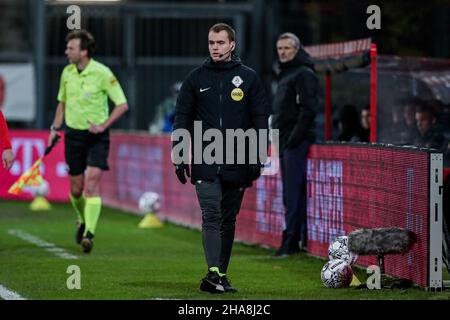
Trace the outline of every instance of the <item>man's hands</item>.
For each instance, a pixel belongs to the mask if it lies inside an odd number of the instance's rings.
[[[51,129],[50,134],[48,138],[47,146],[50,146],[54,140],[57,135],[58,135],[58,131],[54,130],[52,130]]]
[[[254,164],[250,165],[249,174],[249,180],[252,182],[256,180],[260,177],[263,166],[264,165],[257,163],[259,164]]]
[[[179,180],[182,184],[185,184],[187,181],[185,174],[188,176],[186,177],[190,177],[190,172],[189,165],[182,163],[183,164],[176,165],[175,168],[175,172]]]
[[[179,180],[184,185],[187,181],[186,176],[190,178],[190,170],[189,165],[182,163],[183,164],[176,165],[175,168],[175,172]],[[250,165],[249,170],[249,176],[248,176],[250,184],[261,176],[261,173],[264,166],[261,164],[252,164],[254,165]]]
[[[2,156],[2,161],[3,167],[7,170],[9,170],[11,167],[14,161],[14,155],[11,149],[7,149],[3,151]]]
[[[93,123],[89,122],[90,126],[90,128],[88,129],[90,133],[96,134],[104,132],[106,129],[107,128],[103,125],[97,125]]]

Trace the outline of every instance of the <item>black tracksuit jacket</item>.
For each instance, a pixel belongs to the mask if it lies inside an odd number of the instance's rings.
[[[250,128],[259,129],[268,129],[268,122],[269,106],[265,90],[255,71],[241,63],[240,59],[232,54],[232,59],[227,62],[214,63],[211,58],[206,59],[203,65],[193,70],[184,81],[177,100],[174,124],[174,130],[182,128],[189,130],[191,135],[191,155],[192,167],[191,182],[194,183],[198,180],[214,180],[219,175],[223,181],[249,184],[250,168],[248,158],[248,148],[246,148],[246,164],[237,164],[236,146],[234,154],[235,158],[234,164],[226,164],[226,129],[241,129],[245,131]],[[224,140],[223,149],[223,164],[204,164],[204,158],[201,164],[194,164],[194,155],[195,145],[193,129],[194,121],[202,121],[202,135],[206,130],[214,128],[221,131]],[[211,141],[202,142],[202,152]]]

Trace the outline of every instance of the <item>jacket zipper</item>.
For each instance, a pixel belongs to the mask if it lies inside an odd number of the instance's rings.
[[[219,123],[221,133],[223,131],[222,124],[222,99],[223,83],[221,79],[220,84],[219,102],[220,109],[219,118]],[[218,165],[217,174],[220,175],[221,168],[220,164]]]

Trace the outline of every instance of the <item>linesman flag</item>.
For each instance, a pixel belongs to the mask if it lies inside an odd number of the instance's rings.
[[[33,164],[31,168],[30,168],[20,176],[16,182],[12,185],[8,191],[8,193],[16,195],[19,195],[22,191],[25,186],[37,186],[41,184],[43,179],[39,168],[42,161],[42,157]]]
[[[8,191],[8,193],[15,195],[19,195],[22,191],[25,186],[37,186],[41,184],[43,180],[41,173],[39,168],[41,164],[44,157],[48,155],[59,140],[61,136],[56,135],[52,142],[46,149],[43,156],[36,161],[29,169],[20,176],[16,182],[12,185]]]

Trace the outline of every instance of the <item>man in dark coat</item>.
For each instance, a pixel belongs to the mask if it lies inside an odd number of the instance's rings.
[[[234,139],[228,136],[229,131],[242,132],[260,132],[268,129],[268,119],[269,107],[265,91],[261,81],[254,70],[242,64],[240,60],[233,52],[235,48],[235,31],[223,22],[210,27],[208,38],[210,56],[203,65],[192,71],[183,82],[176,106],[173,137],[174,138],[173,155],[177,153],[178,146],[175,137],[178,133],[189,132],[192,155],[192,172],[191,181],[195,186],[202,214],[202,235],[204,251],[208,269],[207,275],[201,280],[200,290],[213,293],[236,292],[226,275],[234,240],[236,216],[239,212],[245,189],[260,176],[264,159],[251,159],[251,147],[258,146],[258,135],[248,139],[249,144],[234,146]],[[181,161],[174,161],[178,178],[182,183],[186,183],[186,175],[190,177],[190,167],[186,158]],[[218,135],[213,142],[222,141],[215,150],[213,159],[206,159],[202,156],[211,152],[210,144],[197,136],[207,136],[208,132],[213,136]],[[238,160],[245,155],[245,161]],[[219,154],[223,155],[221,160]],[[232,149],[227,148],[231,145]]]
[[[273,104],[274,115],[271,128],[279,130],[279,146],[281,169],[283,185],[283,200],[285,207],[285,228],[283,232],[281,245],[274,255],[278,257],[284,257],[306,248],[307,236],[306,207],[306,174],[307,156],[310,145],[315,141],[315,119],[318,102],[318,80],[315,74],[314,65],[309,55],[303,48],[298,37],[291,33],[284,33],[277,39],[277,50],[279,58],[279,67],[278,82]]]

